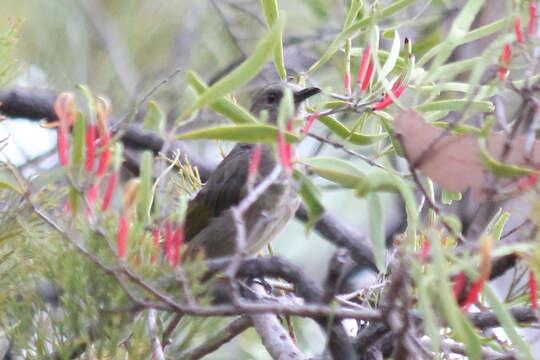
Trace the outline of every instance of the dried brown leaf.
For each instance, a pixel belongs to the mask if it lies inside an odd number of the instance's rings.
[[[488,171],[482,163],[477,135],[471,133],[459,136],[443,128],[437,127],[426,122],[420,113],[410,109],[402,112],[395,120],[394,124],[396,135],[401,143],[405,155],[412,167],[417,169],[447,190],[455,192],[463,192],[470,188],[475,199],[480,200],[486,196],[486,182]],[[540,167],[540,142],[535,140],[532,145],[531,151],[527,152],[526,147],[527,139],[523,136],[517,136],[509,145],[510,147],[504,162],[508,164],[538,168]],[[501,161],[504,147],[507,138],[505,134],[493,132],[488,136],[486,149],[494,159]]]

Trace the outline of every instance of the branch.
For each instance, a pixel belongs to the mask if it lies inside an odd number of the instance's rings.
[[[250,315],[251,320],[265,347],[268,351],[273,359],[286,360],[296,359],[301,360],[305,358],[292,339],[289,334],[284,328],[279,318],[274,313],[267,313],[263,314],[254,314]],[[261,286],[256,286],[254,290],[255,292],[254,296],[257,297],[261,292],[264,296],[264,289],[261,289]]]

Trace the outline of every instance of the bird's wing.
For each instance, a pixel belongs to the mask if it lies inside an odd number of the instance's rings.
[[[246,183],[249,165],[252,155],[253,145],[249,144],[237,144],[233,149],[222,161],[211,175],[204,186],[195,197],[188,204],[185,225],[185,241],[188,242],[204,228],[207,226],[212,219],[231,207],[237,205],[246,194]]]

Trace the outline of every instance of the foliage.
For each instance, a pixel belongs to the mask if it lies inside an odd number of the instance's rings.
[[[332,188],[355,198],[354,216],[358,216],[358,204],[365,201],[369,214],[371,271],[376,268],[382,281],[365,289],[342,287],[345,270],[338,254],[329,267],[324,293],[317,301],[307,298],[295,276],[271,295],[282,300],[286,292],[322,306],[313,313],[297,308],[284,309],[290,333],[299,333],[301,350],[311,354],[322,350],[306,335],[311,327],[302,320],[293,330],[291,317],[325,320],[322,333],[331,338],[334,316],[370,321],[351,337],[354,343],[375,323],[386,327],[394,354],[448,358],[450,352],[473,359],[507,355],[522,359],[534,359],[534,349],[520,331],[532,317],[517,318],[516,309],[536,307],[537,287],[533,276],[540,277],[538,196],[528,198],[534,209],[521,218],[511,211],[491,211],[508,200],[537,193],[540,163],[537,138],[540,82],[537,33],[521,34],[521,22],[534,29],[534,20],[529,19],[534,2],[506,2],[504,16],[478,26],[472,24],[488,9],[487,1],[469,0],[461,9],[450,8],[452,2],[403,0],[387,2],[351,0],[346,8],[334,10],[332,0],[307,1],[294,7],[287,2],[262,0],[257,11],[265,16],[264,31],[235,68],[214,81],[202,81],[214,72],[205,55],[218,59],[220,52],[198,40],[196,49],[204,65],[186,73],[181,99],[176,95],[173,104],[151,100],[142,125],[168,141],[201,139],[270,144],[302,196],[307,211],[306,234],[316,225],[331,208]],[[224,273],[207,280],[210,264],[202,258],[183,260],[183,225],[188,200],[203,184],[197,166],[179,153],[155,156],[148,149],[136,163],[140,176],[115,186],[123,162],[130,162],[130,153],[117,144],[122,136],[112,136],[111,103],[83,88],[87,107],[76,106],[73,95],[63,94],[56,103],[61,132],[74,123],[68,156],[62,172],[46,171],[24,179],[19,170],[6,163],[0,194],[0,277],[2,313],[0,325],[18,355],[37,358],[52,354],[61,359],[82,355],[88,358],[160,358],[158,348],[171,358],[188,354],[226,331],[219,330],[230,316],[243,314],[255,322],[248,305],[237,302],[215,305],[208,285],[230,280],[228,296],[236,295],[231,278],[239,271],[242,253],[232,259]],[[335,27],[328,39],[319,38],[309,50],[314,59],[294,74],[297,85],[321,84],[324,92],[306,105],[308,112],[274,125],[266,124],[237,101],[243,87],[248,88],[266,68],[271,58],[279,78],[295,73],[288,68],[288,41],[301,26],[294,19],[301,15],[308,22]],[[513,256],[514,278],[502,297],[491,284],[498,256]],[[387,194],[398,196],[405,226],[401,234],[387,234]],[[104,170],[86,171],[89,125],[99,126],[96,154]],[[263,336],[257,325],[258,336],[251,333],[240,357],[256,357],[255,338]],[[451,212],[470,201],[479,205],[476,217]],[[471,307],[492,317],[497,325],[485,325],[470,313]],[[355,245],[333,242],[348,249],[355,268],[363,265],[351,250]],[[13,50],[0,38],[0,82],[4,52]],[[112,104],[123,106],[126,101],[114,99],[116,84],[111,87]],[[224,117],[202,127],[204,116]],[[127,129],[132,117],[125,116],[119,134]],[[113,196],[112,208],[104,205],[106,193]],[[450,17],[448,34],[438,25]],[[287,114],[286,101],[282,101],[280,115]],[[263,297],[259,305],[277,306]],[[468,46],[479,47],[471,53],[462,51]],[[225,28],[234,28],[222,14]],[[495,336],[483,330],[498,327]],[[14,27],[7,34],[13,44]],[[169,107],[183,106],[169,115]],[[300,126],[312,119],[316,125]],[[69,145],[59,142],[59,152]]]

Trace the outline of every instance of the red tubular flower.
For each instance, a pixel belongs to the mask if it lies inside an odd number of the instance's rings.
[[[534,272],[531,270],[529,274],[529,285],[531,300],[531,304],[533,309],[538,309],[538,292],[537,281],[536,283]]]
[[[112,197],[118,181],[118,172],[114,172],[109,178],[106,191],[104,198],[104,200],[102,206],[102,211],[106,211],[108,208],[112,199]]]
[[[157,227],[156,227],[153,232],[153,243],[154,247],[152,252],[151,263],[153,264],[156,262],[159,249],[160,229]]]
[[[85,169],[89,172],[93,171],[94,166],[95,152],[95,144],[97,128],[95,124],[90,123],[87,127],[86,138],[86,160]]]
[[[507,76],[509,72],[508,66],[510,63],[511,56],[512,52],[509,44],[505,44],[504,48],[503,49],[503,53],[501,57],[501,64],[499,67],[499,76],[500,80],[504,80]]]
[[[126,214],[122,214],[120,218],[119,228],[118,229],[117,240],[118,254],[120,258],[124,258],[126,254],[127,248],[127,241],[129,229],[129,225]]]
[[[529,35],[531,36],[535,36],[536,34],[537,19],[536,8],[536,0],[530,0],[529,7]]]
[[[540,181],[540,174],[538,173],[533,173],[519,179],[517,184],[519,191],[523,192],[533,186],[539,179]]]
[[[369,44],[364,50],[363,56],[357,80],[357,84],[363,83],[366,72],[366,70],[367,72],[371,51]]]
[[[168,260],[170,264],[172,261],[172,257],[174,249],[173,239],[174,233],[172,228],[172,224],[166,221],[165,226],[165,256],[167,260]]]
[[[71,201],[68,199],[66,203],[65,208],[66,213],[68,213],[68,214],[72,212],[73,208]]]
[[[101,139],[100,144],[103,149],[103,151],[101,155],[97,173],[98,177],[102,177],[107,169],[109,165],[110,161],[111,151],[109,144],[110,140],[110,136],[107,131],[107,133],[102,136]]]
[[[518,17],[515,21],[514,25],[518,43],[524,43],[524,37],[523,32],[521,19],[519,18]]]
[[[111,137],[110,131],[108,125],[108,120],[107,118],[111,110],[111,106],[109,101],[99,96],[96,103],[96,112],[98,120],[100,140],[100,146],[103,151],[101,155],[97,173],[98,177],[102,177],[107,169],[109,165],[110,161],[111,150],[109,144]]]
[[[285,135],[282,131],[278,129],[278,149],[281,162],[282,166],[286,169],[292,169],[292,167],[290,146],[291,145],[286,142]]]
[[[175,267],[179,265],[180,261],[180,249],[183,244],[184,238],[184,229],[182,225],[178,225],[180,226],[177,226],[175,232],[174,231],[173,242],[172,240],[173,246],[172,257],[169,261],[171,265]]]
[[[75,119],[75,104],[73,95],[68,93],[62,93],[57,98],[54,105],[55,112],[59,120],[58,133],[58,150],[60,162],[63,167],[66,167],[69,163],[69,130]]]
[[[310,114],[307,119],[307,122],[305,126],[302,130],[302,133],[307,134],[308,134],[312,126],[315,121],[319,116],[319,113],[317,112]]]
[[[248,177],[254,177],[257,175],[260,163],[261,158],[262,148],[260,145],[256,145],[253,151],[252,157],[250,163],[248,173]]]
[[[508,65],[510,62],[511,55],[512,53],[510,46],[510,44],[505,44],[503,51],[502,62],[503,64]]]
[[[483,288],[486,279],[484,277],[480,277],[476,282],[472,284],[471,288],[463,305],[462,306],[462,310],[463,312],[467,312],[470,306],[477,303],[479,295],[481,292]]]
[[[458,302],[466,282],[466,276],[464,272],[462,271],[456,276],[454,280],[453,291],[456,302],[457,300]]]
[[[402,84],[402,80],[398,80],[393,86],[391,90],[391,91],[395,98],[399,98],[404,91],[407,87],[407,85],[406,84]],[[392,104],[394,100],[390,95],[386,94],[383,99],[374,105],[373,110],[380,110],[387,107]]]
[[[369,87],[374,68],[374,63],[372,60],[369,64],[366,75],[363,81],[362,88],[363,91],[366,91]]]
[[[67,166],[69,162],[68,147],[69,149],[68,139],[68,135],[67,130],[63,129],[62,125],[58,129],[58,150],[60,162],[63,167]]]
[[[294,149],[292,144],[287,143],[286,150],[287,148],[288,158],[291,159],[295,158],[295,149]],[[295,128],[294,123],[294,119],[290,118],[286,125],[286,130],[289,132],[294,132]]]
[[[99,187],[96,183],[89,188],[87,196],[89,206],[86,210],[86,214],[87,218],[92,214],[92,210],[91,206],[94,204],[99,192]]]
[[[429,240],[426,240],[423,245],[422,249],[422,253],[421,254],[422,260],[426,261],[428,258],[431,247],[431,244]]]

